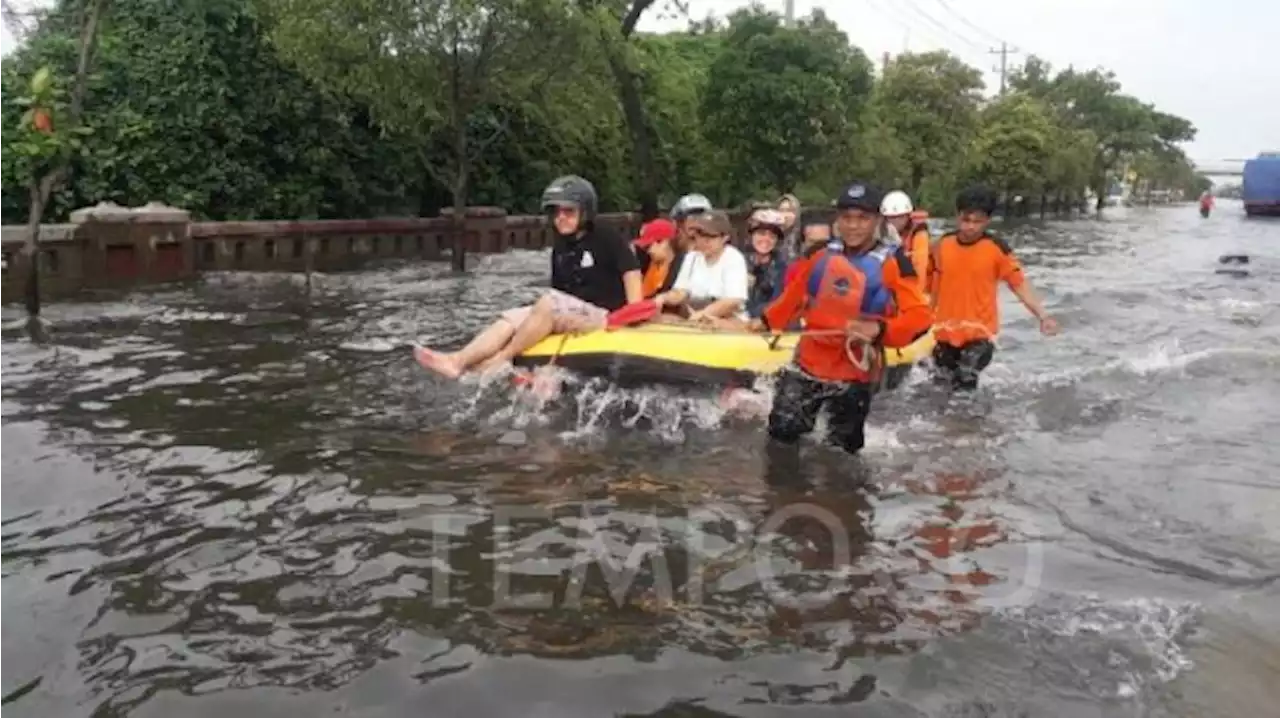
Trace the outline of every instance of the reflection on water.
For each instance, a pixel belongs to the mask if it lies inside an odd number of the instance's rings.
[[[729,401],[712,391],[628,390],[571,377],[554,399],[514,389],[503,379],[446,385],[420,372],[407,355],[411,341],[459,342],[504,304],[535,297],[546,257],[528,252],[485,258],[476,276],[461,280],[430,264],[318,277],[310,305],[292,277],[231,274],[93,303],[51,306],[52,341],[34,346],[15,328],[4,332],[4,708],[16,715],[272,715],[310,711],[393,716],[432,715],[768,715],[821,708],[871,715],[1193,715],[1265,714],[1273,684],[1258,670],[1232,668],[1231,651],[1246,652],[1253,667],[1273,665],[1280,647],[1260,608],[1280,590],[1280,486],[1274,479],[1279,352],[1276,284],[1266,268],[1280,263],[1272,225],[1201,221],[1176,208],[1107,221],[1019,226],[1011,237],[1067,330],[1061,340],[1043,341],[1011,298],[1000,349],[978,396],[958,401],[936,393],[921,372],[874,408],[867,452],[855,460],[811,442],[797,452],[766,445],[760,413],[772,389],[768,380]],[[1225,236],[1254,254],[1255,275],[1244,281],[1211,273]]]

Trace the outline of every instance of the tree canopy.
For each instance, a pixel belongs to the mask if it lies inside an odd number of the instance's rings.
[[[1151,189],[1194,191],[1203,184],[1178,146],[1196,135],[1193,124],[1125,93],[1115,75],[1101,69],[1058,71],[1034,56],[1010,77],[1008,94],[988,99],[979,70],[944,52],[898,55],[877,74],[865,54],[819,10],[788,28],[778,15],[757,5],[728,16],[690,22],[687,30],[654,36],[636,30],[641,16],[682,11],[682,3],[639,0],[220,0],[159,3],[142,0],[112,0],[100,26],[98,48],[83,108],[83,129],[73,144],[69,178],[51,199],[47,219],[105,199],[132,206],[159,199],[210,219],[312,218],[434,214],[443,207],[491,204],[516,212],[532,211],[547,180],[572,171],[595,182],[605,210],[666,207],[684,192],[701,192],[727,207],[791,191],[824,202],[835,188],[855,175],[905,190],[934,213],[949,213],[951,195],[965,182],[984,182],[1005,193],[1079,202],[1088,188],[1101,197],[1119,177]],[[7,222],[26,215],[34,142],[31,88],[37,72],[47,67],[50,98],[66,92],[76,67],[77,19],[85,0],[58,0],[3,68],[3,206]]]

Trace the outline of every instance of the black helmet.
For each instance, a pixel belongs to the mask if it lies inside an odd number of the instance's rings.
[[[598,199],[595,187],[587,180],[575,174],[559,177],[551,182],[543,192],[541,204],[543,211],[562,206],[575,206],[583,213],[583,222],[593,220],[597,214]]]

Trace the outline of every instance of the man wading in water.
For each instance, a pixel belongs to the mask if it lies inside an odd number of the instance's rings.
[[[872,185],[853,183],[834,202],[838,213],[835,228],[841,242],[801,260],[799,274],[751,326],[756,330],[782,331],[796,319],[803,319],[805,331],[797,346],[793,363],[780,373],[767,427],[772,441],[791,445],[813,430],[819,413],[825,405],[830,413],[829,440],[851,454],[863,449],[865,425],[885,346],[904,347],[929,329],[933,317],[918,284],[914,267],[900,245],[889,245],[881,239],[883,193]]]
[[[977,389],[979,373],[992,361],[1000,322],[998,295],[999,284],[1002,279],[1038,321],[1043,335],[1055,335],[1059,329],[1058,324],[1046,311],[1025,277],[1020,264],[1007,243],[987,232],[997,201],[995,194],[984,187],[971,187],[957,196],[957,230],[943,236],[933,248],[928,285],[937,319],[935,334],[937,342],[933,354],[937,381],[962,391]]]
[[[593,184],[580,177],[571,175],[556,179],[544,190],[541,206],[548,215],[555,237],[551,258],[551,289],[530,306],[509,310],[458,352],[444,353],[421,347],[415,347],[415,358],[425,368],[451,379],[457,378],[474,366],[480,365],[482,370],[494,369],[508,364],[518,355],[553,333],[585,332],[605,328],[609,312],[642,300],[642,280],[638,258],[630,245],[617,233],[595,225],[598,200]]]

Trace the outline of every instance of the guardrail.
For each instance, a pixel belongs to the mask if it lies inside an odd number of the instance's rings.
[[[537,250],[549,247],[554,238],[543,216],[509,216],[503,208],[469,207],[459,226],[450,214],[429,218],[228,222],[191,222],[189,212],[153,202],[133,209],[104,203],[72,212],[70,224],[42,225],[38,257],[42,295],[56,297],[91,288],[131,286],[188,279],[203,271],[337,271],[357,269],[373,261],[393,259],[436,261],[451,259],[456,232],[462,231],[466,253],[498,253],[514,249]],[[24,294],[32,260],[24,249],[30,232],[26,226],[4,226],[0,247],[4,259],[0,289],[5,302],[18,300]],[[633,213],[600,214],[598,221],[630,236],[639,231],[640,217]]]

